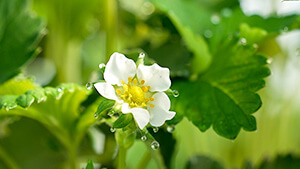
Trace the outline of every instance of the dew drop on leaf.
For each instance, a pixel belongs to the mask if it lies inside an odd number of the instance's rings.
[[[159,129],[158,127],[154,127],[153,130],[154,133],[156,133],[160,130]]]
[[[90,82],[86,84],[86,88],[89,90],[92,89],[93,84]]]
[[[95,119],[98,119],[98,114],[96,112],[94,115]]]
[[[157,141],[153,141],[151,144],[151,148],[154,150],[158,149],[160,145],[159,144]]]
[[[110,131],[114,133],[116,130],[116,128],[110,128]]]
[[[169,125],[171,126],[167,126],[167,130],[169,133],[173,133],[175,129],[175,126],[173,125]]]
[[[146,141],[147,139],[147,137],[145,135],[141,137],[142,142],[143,141]]]
[[[247,44],[247,40],[245,38],[241,38],[240,40],[240,44],[245,45]]]
[[[99,68],[102,69],[106,66],[104,63],[100,63],[102,64],[99,64]]]
[[[179,96],[179,92],[176,90],[171,91],[174,93],[172,93],[174,97],[178,97]]]
[[[62,92],[62,88],[58,88],[57,90],[58,92]]]
[[[112,110],[110,111],[109,111],[107,115],[111,117],[116,113],[114,112],[116,111]]]

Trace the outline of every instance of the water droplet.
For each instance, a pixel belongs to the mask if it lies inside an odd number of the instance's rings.
[[[156,133],[160,130],[159,129],[158,127],[154,127],[153,130],[154,133]]]
[[[258,44],[254,43],[253,46],[255,49],[258,49],[259,45],[258,47]]]
[[[115,132],[116,130],[116,128],[110,128],[111,133],[112,132]]]
[[[106,65],[104,63],[100,63],[102,64],[99,64],[99,68],[101,69],[105,68]]]
[[[267,61],[268,64],[271,64],[273,62],[273,58],[268,58]]]
[[[283,28],[283,31],[286,32],[290,29],[286,26],[286,27]]]
[[[145,135],[141,137],[142,142],[143,141],[146,141],[147,139],[147,137]]]
[[[218,14],[213,14],[215,15],[212,15],[210,20],[211,20],[212,23],[216,25],[217,24],[219,24],[221,19],[220,18]]]
[[[93,85],[90,81],[89,83],[86,84],[86,88],[89,90],[92,89]]]
[[[173,133],[175,129],[175,126],[173,125],[169,125],[171,126],[167,126],[167,130],[169,133]]]
[[[141,52],[140,54],[139,52],[139,58],[144,58],[145,57],[145,53]]]
[[[63,89],[62,88],[58,88],[57,90],[58,92],[62,92]]]
[[[247,44],[247,40],[245,38],[241,38],[240,40],[240,44],[245,45]]]
[[[206,31],[205,29],[204,36],[207,38],[211,38],[213,36],[213,32],[211,30],[207,29]]]
[[[98,114],[96,112],[94,115],[95,119],[98,119]]]
[[[226,17],[227,18],[228,18],[232,16],[232,10],[229,8],[224,8],[221,12],[222,16]]]
[[[172,93],[174,97],[178,97],[179,96],[179,92],[176,90],[171,91],[174,93]]]
[[[153,141],[151,144],[151,148],[154,150],[158,149],[160,145],[159,144],[157,141]]]
[[[116,113],[114,112],[116,111],[113,110],[109,111],[107,115],[111,117],[112,116]]]

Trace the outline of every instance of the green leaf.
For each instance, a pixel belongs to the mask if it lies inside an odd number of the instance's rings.
[[[95,115],[100,116],[98,115],[104,116],[107,114],[103,114],[104,111],[109,109],[113,107],[115,103],[115,101],[113,100],[105,99],[101,101],[95,114]]]
[[[166,0],[162,1],[156,0],[152,0],[153,3],[163,11],[167,13],[169,17],[172,21],[183,38],[186,44],[188,49],[193,52],[194,56],[192,64],[192,68],[194,73],[200,73],[207,69],[209,66],[212,58],[207,44],[199,33],[204,31],[205,25],[209,25],[211,24],[209,19],[211,14],[211,12],[206,9],[198,4],[192,1],[174,0]],[[195,62],[198,65],[194,65]]]
[[[17,107],[17,103],[16,100],[18,96],[11,95],[7,95],[0,98],[0,109],[5,108],[7,110],[12,109],[16,107]]]
[[[121,114],[121,115],[113,124],[113,128],[123,128],[127,126],[132,120],[132,115],[130,114]]]
[[[0,1],[0,51],[1,55],[0,70],[0,84],[19,73],[21,67],[27,62],[35,55],[39,52],[37,45],[43,35],[42,31],[44,27],[42,20],[29,13],[27,9],[28,4],[28,0],[11,0],[7,1]]]
[[[30,94],[24,94],[20,96],[16,99],[17,104],[22,107],[25,108],[29,107],[34,101],[35,97]]]
[[[94,169],[93,161],[91,160],[89,160],[86,167],[84,168],[87,169]]]
[[[201,76],[195,82],[179,81],[174,83],[173,88],[181,92],[177,102],[176,111],[184,111],[185,115],[202,131],[206,131],[212,124],[214,130],[220,135],[233,140],[239,132],[241,127],[248,131],[252,131],[256,130],[256,120],[251,114],[257,111],[261,105],[261,101],[259,95],[255,93],[265,85],[263,78],[268,76],[270,72],[266,65],[266,59],[264,56],[256,54],[256,50],[254,47],[241,44],[240,45],[238,36],[231,39],[223,40],[223,44],[215,54],[213,63],[206,73]]]

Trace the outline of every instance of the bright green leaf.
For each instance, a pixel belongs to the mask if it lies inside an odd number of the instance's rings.
[[[0,97],[0,109],[5,108],[7,110],[15,108],[17,105],[17,104],[16,100],[18,96],[10,95],[6,95],[2,97]]]
[[[40,40],[42,36],[42,31],[44,27],[42,23],[42,20],[36,17],[29,13],[27,9],[28,1],[24,0],[2,0],[0,3],[0,51],[1,55],[0,70],[0,83],[2,83],[10,78],[14,76],[20,71],[20,67],[24,65],[31,58],[38,53],[37,45]]]
[[[127,126],[132,120],[132,115],[130,114],[123,114],[114,122],[113,127],[116,128],[123,128]]]
[[[33,95],[29,94],[24,94],[20,96],[16,99],[17,104],[22,107],[24,108],[28,107],[33,103],[35,98],[34,97]]]

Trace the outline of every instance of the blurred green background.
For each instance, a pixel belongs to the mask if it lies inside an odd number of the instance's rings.
[[[191,3],[199,5],[198,10],[187,13],[183,10],[186,6],[176,6],[181,3],[175,3],[171,6],[157,5],[158,1],[133,0],[32,0],[28,5],[34,14],[44,19],[47,25],[46,34],[39,45],[42,50],[36,58],[31,60],[22,70],[26,76],[32,77],[36,83],[45,86],[55,86],[61,83],[70,82],[78,83],[82,85],[99,79],[98,65],[106,62],[111,54],[116,51],[132,56],[136,55],[140,52],[144,52],[159,64],[170,68],[172,79],[186,77],[192,75],[190,61],[193,56],[193,51],[186,43],[174,21],[166,11],[173,9],[182,13],[184,24],[202,23],[194,26],[207,42],[213,36],[217,36],[213,30],[208,29],[207,25],[219,23],[221,17],[231,17],[233,9],[241,8],[246,16],[259,15],[266,19],[275,16],[284,18],[275,23],[283,28],[280,32],[260,44],[259,50],[264,52],[269,58],[268,62],[272,73],[266,80],[266,87],[259,92],[262,98],[263,104],[262,108],[254,114],[257,120],[257,132],[247,132],[242,130],[235,140],[229,140],[218,135],[211,129],[203,133],[185,118],[177,125],[173,134],[176,141],[174,152],[170,151],[171,162],[170,167],[176,169],[185,168],[189,159],[197,155],[206,156],[216,161],[226,168],[251,168],[251,166],[258,166],[266,160],[271,162],[279,155],[284,156],[290,154],[295,158],[300,157],[300,33],[300,29],[286,30],[285,17],[292,15],[300,15],[300,2],[282,2],[274,0],[195,0]],[[15,117],[11,119],[1,118],[0,126],[0,168],[6,168],[2,162],[6,158],[15,159],[16,163],[23,168],[34,169],[46,164],[45,168],[59,168],[67,159],[65,150],[56,138],[45,128],[39,123],[28,118]],[[104,142],[113,138],[108,134],[104,140],[103,133],[95,132],[91,129],[88,135],[95,135],[84,140],[80,148],[82,166],[84,166],[87,158],[92,157],[94,152],[100,159],[104,148]],[[127,160],[128,168],[136,168],[139,160],[147,148],[141,141],[136,141],[133,147],[129,150]],[[157,168],[156,163],[152,159],[147,168]],[[190,4],[192,0],[180,0],[184,4]],[[209,17],[210,23],[206,23],[208,19],[201,21],[201,17]],[[207,165],[211,168],[220,168],[217,166]],[[200,16],[198,21],[191,20]],[[203,61],[200,66],[206,66]],[[95,167],[99,166],[95,161]]]

